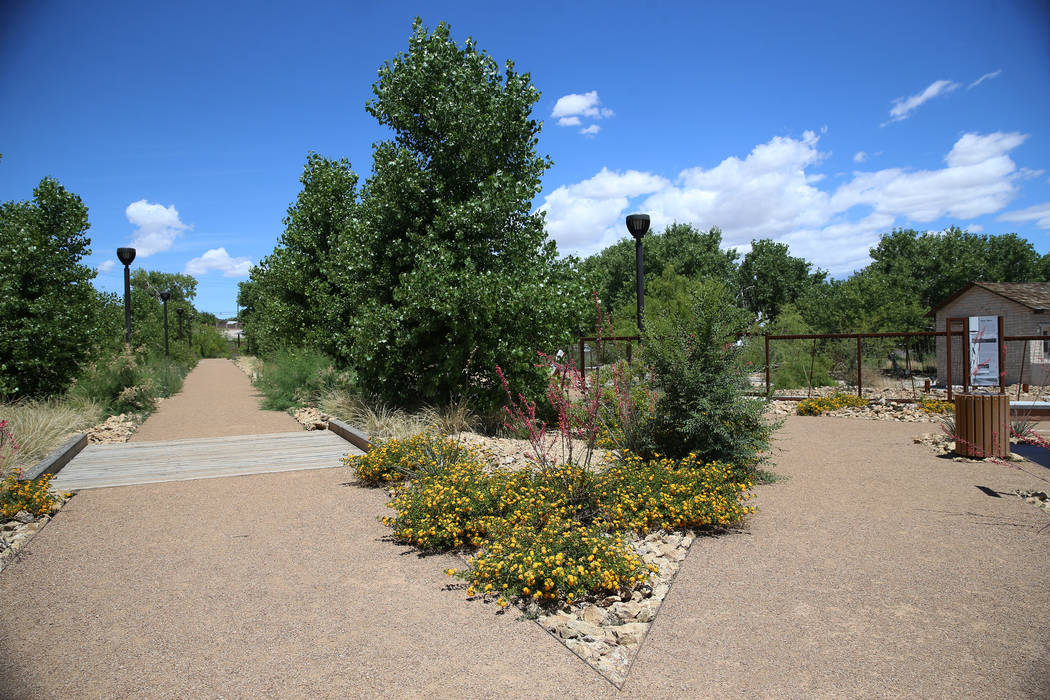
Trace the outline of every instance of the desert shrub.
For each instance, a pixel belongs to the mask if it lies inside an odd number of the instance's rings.
[[[658,329],[647,329],[643,357],[652,369],[660,392],[656,402],[653,430],[654,451],[679,459],[693,453],[701,462],[720,461],[752,469],[767,449],[777,425],[763,418],[764,402],[746,395],[750,390],[745,358],[736,345],[739,336],[748,330],[751,318],[747,312],[735,306],[725,287],[714,281],[697,286],[690,315],[667,318]]]
[[[337,371],[328,357],[318,351],[310,349],[285,349],[279,351],[261,366],[255,381],[257,386],[264,395],[263,407],[270,410],[286,410],[298,405],[316,405],[325,391],[352,386],[352,377],[347,373]]]
[[[18,473],[11,473],[0,482],[0,518],[12,518],[19,512],[24,510],[35,516],[39,516],[51,513],[59,501],[57,495],[51,490],[50,483],[53,476],[49,474],[32,480],[19,481]]]
[[[132,350],[125,348],[119,354],[89,365],[75,381],[68,394],[76,400],[92,400],[97,402],[109,412],[116,413],[151,411],[155,406],[156,388],[152,374],[144,365],[144,361]]]
[[[851,407],[863,407],[869,405],[867,400],[852,394],[836,393],[830,396],[810,398],[800,401],[796,409],[796,414],[812,416],[820,415],[837,409]]]
[[[89,428],[101,418],[102,411],[100,406],[92,401],[73,402],[49,399],[45,400],[24,400],[0,405],[0,474],[5,474],[15,467],[31,465],[57,447],[73,433]]]

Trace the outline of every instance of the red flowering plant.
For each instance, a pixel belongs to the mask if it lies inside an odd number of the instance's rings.
[[[518,433],[526,435],[532,449],[531,459],[543,470],[561,463],[576,464],[590,468],[596,447],[608,447],[619,457],[640,447],[655,406],[655,394],[646,384],[644,371],[633,371],[620,362],[597,370],[589,381],[571,359],[560,353],[554,355],[538,352],[541,362],[535,366],[551,370],[544,397],[552,424],[538,416],[537,403],[520,393],[514,395],[501,368],[496,369],[508,398],[504,410],[506,427]],[[604,338],[611,330],[611,322],[594,295],[597,324],[595,347],[597,356],[601,358]]]

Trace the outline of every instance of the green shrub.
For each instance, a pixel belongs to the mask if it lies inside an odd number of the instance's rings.
[[[335,389],[352,386],[352,378],[348,373],[336,371],[330,359],[322,353],[311,349],[282,349],[262,365],[255,381],[256,385],[264,395],[263,408],[271,410],[284,410],[301,405],[316,405],[323,393]]]
[[[657,397],[653,437],[655,451],[668,456],[681,458],[693,453],[702,462],[718,461],[753,468],[767,449],[777,425],[763,420],[764,402],[747,396],[750,386],[743,356],[737,349],[737,340],[749,327],[750,315],[736,306],[724,286],[714,281],[699,286],[694,296],[691,316],[670,317],[657,329],[647,329],[643,357],[652,368],[661,394]]]
[[[190,365],[161,357],[151,357],[125,348],[119,354],[92,364],[83,370],[69,391],[69,398],[74,401],[94,401],[111,414],[149,412],[155,408],[156,398],[169,396],[181,390],[183,379],[190,369]]]

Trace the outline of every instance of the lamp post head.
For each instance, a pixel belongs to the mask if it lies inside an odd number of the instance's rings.
[[[136,256],[136,249],[128,247],[121,247],[117,249],[117,254],[118,258],[123,265],[128,266],[132,263]]]
[[[650,225],[650,217],[646,214],[631,214],[626,217],[626,223],[628,230],[636,240],[640,240],[646,233],[649,229]]]
[[[181,307],[176,309],[176,312],[179,317],[183,316],[185,310]]]
[[[159,293],[160,299],[165,302],[169,300],[171,296],[171,290],[164,290]]]

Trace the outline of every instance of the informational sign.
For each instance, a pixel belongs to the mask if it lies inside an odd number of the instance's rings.
[[[969,321],[969,385],[974,386],[999,386],[999,355],[998,316],[970,316]]]

